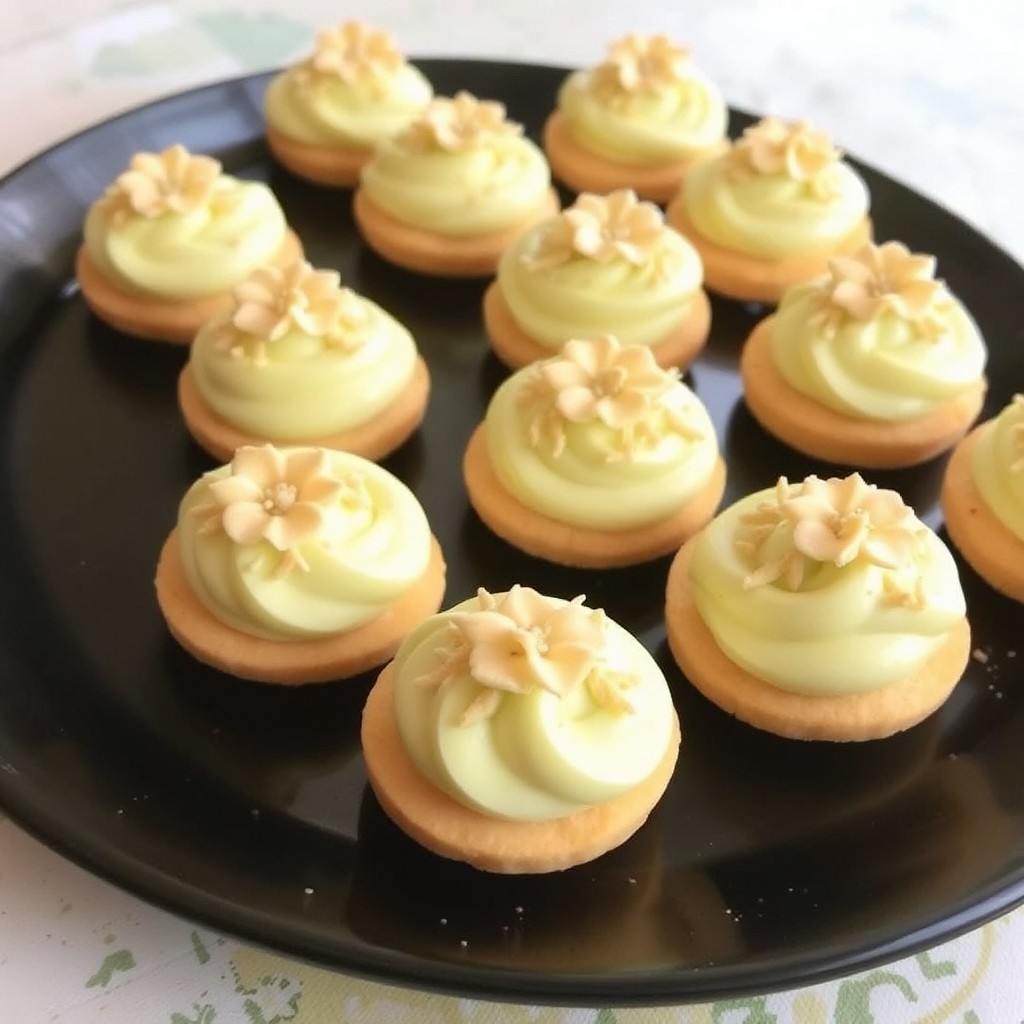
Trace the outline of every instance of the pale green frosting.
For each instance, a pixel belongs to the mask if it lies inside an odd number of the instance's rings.
[[[596,670],[622,673],[630,682],[620,691],[631,706],[631,711],[614,711],[597,702],[585,680],[559,694],[523,679],[526,692],[501,692],[494,713],[465,725],[461,718],[483,689],[468,666],[452,659],[454,671],[439,678],[438,669],[452,652],[452,619],[481,610],[480,598],[474,598],[424,622],[405,638],[392,664],[397,726],[407,752],[421,774],[459,803],[490,816],[528,822],[558,818],[625,794],[649,777],[665,756],[672,739],[675,718],[670,691],[660,669],[639,641],[613,621],[603,618],[603,642],[593,655]],[[568,602],[542,597],[555,608]]]
[[[497,271],[497,281],[507,308],[524,332],[537,342],[556,350],[569,337],[591,337],[604,333],[614,334],[623,344],[656,344],[681,326],[690,315],[694,297],[702,286],[703,268],[699,257],[688,241],[668,226],[661,228],[655,252],[638,264],[620,255],[602,262],[575,251],[565,262],[555,266],[536,265],[532,258],[543,243],[550,222],[545,222],[521,234],[503,253]]]
[[[243,181],[222,174],[212,200],[184,213],[169,211],[150,218],[116,207],[102,199],[91,207],[86,218],[84,236],[89,257],[101,275],[123,291],[172,300],[188,300],[226,292],[260,266],[273,262],[285,240],[287,227],[283,211],[269,188],[263,183]]]
[[[683,195],[687,217],[700,233],[721,247],[761,258],[780,258],[829,247],[847,237],[866,216],[869,202],[866,184],[847,163],[840,162],[832,169],[830,194],[819,194],[805,181],[795,180],[786,173],[738,175],[731,174],[731,154],[726,154],[697,162],[689,171]]]
[[[418,582],[428,567],[431,551],[431,533],[424,511],[410,490],[398,479],[380,467],[350,453],[326,452],[329,477],[347,482],[342,494],[324,508],[322,525],[300,541],[293,551],[307,566],[282,573],[282,551],[263,538],[253,543],[235,543],[219,524],[224,510],[214,501],[210,484],[231,477],[231,465],[204,474],[187,492],[179,508],[178,531],[182,568],[192,592],[218,620],[246,634],[284,641],[323,637],[348,631],[371,621]],[[357,483],[357,500],[353,500],[352,483]],[[284,455],[299,449],[280,449]],[[262,482],[274,486],[270,476]]]
[[[909,600],[894,599],[890,571],[860,555],[841,567],[831,562],[808,562],[801,587],[791,591],[779,581],[744,587],[756,566],[735,544],[741,517],[774,497],[771,489],[745,497],[717,517],[698,535],[690,571],[690,587],[696,607],[720,649],[732,661],[760,679],[788,692],[821,696],[851,694],[878,689],[914,674],[947,640],[951,631],[965,616],[965,604],[954,559],[939,537],[920,523],[909,586],[905,569],[896,583],[906,587]],[[784,524],[773,543],[783,548],[792,530]]]
[[[823,291],[831,280],[826,276],[789,290],[783,297],[772,324],[771,352],[780,374],[796,390],[841,413],[863,419],[902,421],[923,418],[979,383],[986,361],[986,348],[975,322],[960,303],[949,295],[935,312],[936,329],[931,334],[893,308],[883,309],[867,320],[845,316],[831,329],[822,315]]]
[[[375,206],[401,223],[440,235],[465,237],[507,230],[526,221],[542,205],[550,187],[550,171],[543,153],[532,141],[514,134],[478,140],[477,144],[461,150],[416,149],[395,138],[382,143],[362,171],[361,187]]]
[[[697,396],[679,380],[662,393],[641,422],[651,430],[646,444],[623,444],[623,433],[596,417],[588,422],[572,422],[555,415],[545,420],[544,405],[529,401],[530,392],[538,386],[541,363],[514,373],[494,394],[486,415],[486,445],[490,462],[503,487],[524,505],[558,521],[588,529],[627,530],[658,522],[676,513],[706,487],[718,461],[718,445],[709,415]],[[693,427],[691,432],[672,429],[672,414]],[[555,441],[546,433],[547,423],[553,424]]]
[[[592,152],[618,162],[641,164],[689,160],[719,143],[725,134],[729,113],[720,90],[695,68],[690,68],[685,78],[658,88],[616,95],[595,87],[595,72],[584,70],[571,74],[559,90],[558,105],[571,135]]]
[[[202,327],[191,348],[190,365],[196,387],[207,406],[230,425],[253,436],[279,442],[311,441],[356,428],[384,412],[410,384],[416,365],[417,349],[413,338],[406,328],[369,299],[347,293],[361,317],[343,328],[344,344],[330,341],[322,335],[314,336],[294,325],[281,337],[262,347],[258,361],[248,354],[255,338],[231,326],[229,313]]]
[[[266,116],[269,124],[284,135],[305,145],[344,148],[371,148],[384,139],[397,135],[420,113],[432,97],[432,87],[420,71],[410,64],[404,63],[382,83],[378,79],[364,78],[349,82],[335,75],[314,75],[302,65],[284,71],[271,81],[265,97]]]
[[[1024,398],[1018,395],[998,415],[983,426],[971,454],[971,468],[975,485],[985,503],[999,521],[1020,540],[1024,542]]]

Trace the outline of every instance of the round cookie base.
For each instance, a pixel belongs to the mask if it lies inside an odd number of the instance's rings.
[[[489,276],[495,272],[501,253],[521,232],[536,223],[555,215],[561,209],[556,190],[550,189],[534,212],[518,224],[504,230],[469,236],[444,235],[417,228],[399,221],[383,211],[370,200],[361,188],[354,193],[353,214],[363,239],[382,258],[404,269],[429,276],[451,278],[469,278]]]
[[[592,860],[625,842],[641,827],[665,791],[677,761],[680,738],[678,718],[673,712],[674,728],[669,748],[653,773],[636,788],[611,801],[549,821],[523,822],[490,817],[456,802],[421,775],[405,750],[395,720],[391,664],[384,668],[370,692],[362,716],[361,741],[369,782],[380,804],[392,821],[416,842],[442,857],[464,862],[486,872],[509,874],[537,874],[563,870]]]
[[[270,442],[279,445],[309,445],[353,453],[374,462],[382,459],[400,446],[418,429],[426,413],[430,390],[429,371],[422,357],[417,357],[412,378],[406,388],[391,405],[372,419],[349,430],[316,438],[290,441],[253,435],[231,425],[210,408],[199,393],[191,366],[186,364],[178,379],[178,401],[186,426],[194,440],[211,455],[223,462],[230,461],[236,449],[245,445],[258,445]]]
[[[351,677],[376,667],[392,658],[405,634],[440,608],[445,590],[445,565],[440,545],[432,536],[430,560],[424,574],[410,589],[371,621],[346,632],[321,638],[280,641],[246,634],[221,622],[199,600],[189,586],[182,567],[177,529],[171,532],[160,554],[155,581],[158,603],[172,636],[197,660],[239,678],[264,683],[295,685],[327,682]]]
[[[190,344],[201,326],[230,307],[232,299],[231,290],[195,299],[179,300],[163,299],[124,292],[103,277],[82,244],[76,256],[75,272],[85,302],[96,316],[119,331],[142,339],[177,344]],[[271,262],[273,266],[284,267],[303,257],[303,247],[298,237],[289,229],[278,253]]]
[[[984,378],[971,388],[926,416],[908,421],[887,421],[856,418],[832,409],[793,388],[780,373],[771,351],[774,315],[757,324],[744,346],[739,361],[745,401],[752,414],[766,431],[796,450],[830,462],[870,469],[885,469],[911,467],[929,460],[951,447],[964,436],[981,411],[986,391]]]
[[[353,188],[358,185],[361,169],[373,156],[373,148],[317,146],[299,142],[290,138],[268,124],[266,128],[266,137],[269,149],[280,164],[297,176],[318,185],[335,188]]]
[[[702,528],[713,516],[724,494],[726,475],[725,462],[719,457],[712,475],[703,488],[689,503],[668,518],[641,526],[620,530],[604,530],[576,526],[558,521],[525,505],[506,490],[493,468],[486,447],[486,424],[481,423],[472,434],[464,455],[463,475],[470,503],[483,522],[493,533],[525,553],[558,564],[581,568],[613,568],[638,564],[671,554],[691,535]]]
[[[831,246],[804,253],[774,259],[755,256],[722,247],[700,233],[687,216],[683,197],[681,193],[668,206],[666,217],[668,223],[687,238],[698,252],[703,262],[705,285],[709,290],[728,298],[776,305],[787,289],[826,272],[829,259],[854,253],[871,240],[873,227],[867,216],[844,237]]]
[[[698,152],[690,158],[652,163],[631,163],[614,160],[589,150],[574,138],[564,114],[556,110],[548,117],[543,129],[543,147],[555,177],[576,192],[590,192],[603,195],[621,189],[631,189],[642,199],[665,205],[677,194],[691,166],[699,160],[717,155],[729,148],[726,140]]]
[[[669,646],[675,661],[693,686],[717,706],[747,724],[789,739],[843,742],[880,739],[905,730],[924,720],[945,702],[962,675],[970,655],[971,634],[967,619],[961,620],[943,646],[912,675],[883,688],[856,694],[817,696],[793,693],[769,684],[737,665],[722,652],[693,602],[689,584],[689,573],[696,537],[682,547],[670,567],[666,589],[666,623]]]
[[[525,333],[514,318],[501,292],[498,282],[494,281],[486,289],[482,305],[484,326],[494,352],[503,363],[513,369],[519,369],[537,361],[557,356],[559,349],[546,346]],[[709,334],[711,322],[711,306],[706,292],[699,288],[693,297],[685,320],[671,333],[650,346],[656,361],[662,367],[677,367],[685,370],[703,349]]]
[[[946,467],[941,494],[941,503],[947,533],[955,546],[974,570],[991,586],[1002,594],[1019,602],[1024,602],[1024,542],[1005,526],[991,511],[975,485],[971,464],[973,450],[983,432],[989,427],[990,421],[979,426],[956,446]]]

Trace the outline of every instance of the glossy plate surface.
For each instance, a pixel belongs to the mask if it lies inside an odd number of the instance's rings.
[[[5,179],[0,191],[0,805],[34,833],[79,863],[156,903],[267,946],[379,979],[479,996],[588,1005],[687,1001],[798,985],[856,970],[937,943],[1024,900],[1024,612],[963,570],[977,646],[991,654],[987,665],[975,660],[944,710],[907,734],[882,742],[840,746],[786,742],[736,723],[693,691],[668,657],[660,616],[667,563],[602,574],[560,570],[526,558],[494,539],[466,508],[458,455],[504,371],[487,352],[478,311],[483,284],[426,281],[386,265],[360,245],[346,195],[304,185],[271,165],[261,138],[262,77],[206,88],[130,113],[62,144]],[[684,728],[683,754],[668,793],[646,826],[618,852],[557,877],[491,878],[424,853],[389,823],[367,790],[358,741],[359,713],[370,680],[287,692],[239,682],[197,665],[169,639],[151,588],[155,561],[186,486],[212,463],[191,444],[178,418],[174,384],[185,352],[121,336],[91,318],[74,287],[71,268],[85,209],[135,152],[177,143],[219,156],[233,173],[270,180],[315,264],[327,266],[410,325],[432,369],[435,393],[423,431],[387,462],[420,496],[449,559],[449,602],[519,581],[568,597],[582,592],[646,641],[668,673]],[[989,416],[1024,385],[1024,271],[961,221],[867,168],[878,235],[938,255],[940,273],[974,313],[991,347]],[[712,411],[730,470],[728,501],[776,479],[829,471],[766,437],[739,402],[736,354],[760,312],[716,300],[712,340],[688,379]],[[441,94],[462,88],[503,101],[536,138],[564,71],[482,62],[426,61],[422,64]],[[870,475],[879,484],[896,486],[933,526],[943,459],[911,472]]]

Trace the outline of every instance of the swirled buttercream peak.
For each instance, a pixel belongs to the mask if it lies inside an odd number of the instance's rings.
[[[480,687],[480,692],[462,714],[459,724],[466,727],[495,715],[504,693],[525,694],[537,686],[559,697],[582,685],[586,685],[595,704],[613,712],[628,713],[633,708],[621,692],[636,682],[629,674],[605,669],[604,664],[606,618],[602,610],[586,608],[582,595],[569,602],[549,598],[528,587],[516,585],[503,595],[493,595],[481,588],[478,592],[479,611],[452,613],[448,620],[447,645],[438,651],[437,667],[415,681],[421,687],[441,687],[468,673]]]
[[[734,540],[737,552],[752,566],[743,588],[750,589],[777,582],[793,592],[801,589],[817,564],[830,563],[839,569],[858,560],[883,569],[887,603],[918,605],[924,601],[917,585],[921,576],[914,565],[922,532],[926,530],[897,492],[867,484],[857,472],[845,478],[821,479],[812,475],[793,487],[781,476],[772,497],[741,518]]]

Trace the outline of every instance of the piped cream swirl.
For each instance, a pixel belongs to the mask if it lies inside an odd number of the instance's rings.
[[[371,420],[393,404],[409,384],[416,366],[417,348],[409,331],[377,305],[340,285],[336,272],[315,271],[302,261],[286,269],[263,268],[235,290],[235,309],[202,327],[191,348],[190,365],[196,387],[207,406],[232,426],[256,437],[282,443],[309,442],[353,429]]]
[[[179,509],[178,534],[183,570],[192,592],[217,619],[246,634],[286,641],[322,637],[353,629],[374,619],[418,581],[427,568],[431,547],[430,529],[422,508],[407,487],[383,468],[351,454],[310,448],[278,449],[269,446],[240,448],[232,463],[205,474],[187,492]]]
[[[700,258],[688,241],[666,224],[660,210],[652,204],[639,202],[633,192],[623,190],[607,196],[584,194],[560,214],[522,233],[502,254],[496,277],[506,306],[525,334],[554,351],[568,338],[613,334],[624,344],[652,345],[664,339],[686,321],[704,276]]]
[[[1019,539],[1024,542],[1024,396],[1018,394],[997,416],[982,427],[971,456],[971,469],[974,482],[985,503],[999,521]]]
[[[772,323],[771,353],[781,374],[794,389],[841,413],[861,418],[896,421],[922,418],[978,384],[988,355],[977,326],[965,309],[934,277],[934,258],[912,255],[899,242],[867,246],[853,256],[831,261],[829,273],[785,293]]]
[[[664,758],[672,738],[674,715],[670,693],[662,672],[638,640],[599,611],[516,586],[507,594],[491,595],[486,592],[424,622],[405,639],[393,662],[396,720],[405,748],[420,773],[458,802],[483,813],[505,819],[529,821],[553,819],[611,800],[646,780]]]
[[[596,68],[578,71],[569,76],[558,92],[558,106],[571,134],[588,150],[618,162],[639,164],[689,160],[717,145],[725,136],[728,113],[722,92],[696,68],[684,50],[673,46],[663,37],[643,37],[634,34],[611,45],[607,61]]]
[[[812,477],[792,487],[782,479],[777,487],[752,494],[726,509],[701,532],[694,550],[689,579],[694,602],[719,647],[737,665],[778,688],[797,693],[826,696],[871,691],[912,675],[942,646],[966,612],[955,561],[947,548],[893,492],[870,487],[856,475],[842,480],[823,481]]]
[[[521,135],[521,127],[504,119],[504,106],[461,93],[453,99],[437,98],[403,133],[378,145],[374,156],[361,172],[361,187],[369,201],[399,222],[441,235],[470,236],[505,230],[523,222],[541,206],[550,187],[550,171],[541,149]]]
[[[691,501],[707,485],[719,458],[714,428],[702,403],[672,372],[658,368],[647,346],[620,347],[614,338],[604,337],[589,341],[569,341],[558,356],[516,372],[497,389],[486,414],[486,443],[489,460],[502,485],[523,504],[554,519],[580,527],[607,530],[632,529],[667,518]]]
[[[700,162],[689,171],[683,195],[687,217],[701,234],[722,247],[757,257],[778,258],[827,248],[847,237],[867,215],[869,200],[866,184],[824,136],[804,123],[785,125],[774,119],[767,119],[746,130],[743,138],[726,153]]]
[[[103,197],[90,207],[85,221],[84,242],[91,261],[105,278],[123,291],[175,300],[187,300],[227,291],[254,270],[274,260],[283,245],[287,228],[283,211],[269,188],[264,183],[243,181],[221,173],[220,163],[206,157],[194,157],[178,145],[158,154],[139,154]]]

